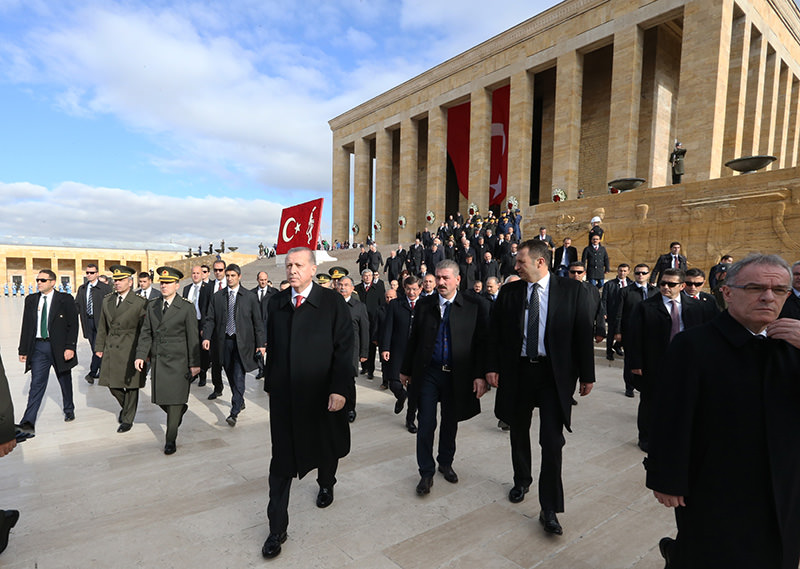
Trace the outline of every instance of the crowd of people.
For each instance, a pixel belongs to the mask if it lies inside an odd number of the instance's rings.
[[[249,291],[241,281],[241,267],[220,261],[191,268],[191,280],[178,295],[181,272],[169,266],[156,270],[160,291],[155,291],[145,274],[121,265],[112,268],[114,291],[101,285],[94,266],[74,297],[54,290],[57,275],[42,270],[37,277],[38,293],[26,298],[19,353],[32,375],[28,406],[15,432],[3,431],[3,454],[35,434],[35,420],[52,366],[61,387],[65,422],[75,420],[70,370],[75,366],[78,321],[94,355],[85,381],[107,386],[120,407],[117,432],[132,429],[139,393],[149,372],[152,400],[166,411],[165,455],[177,452],[177,438],[192,382],[204,387],[211,371],[210,401],[224,396],[223,370],[231,391],[231,411],[225,422],[233,428],[245,408],[244,387],[248,371],[262,379],[270,400],[269,534],[261,549],[265,558],[278,556],[287,537],[289,493],[292,479],[317,469],[319,509],[333,504],[338,462],[350,451],[350,424],[357,420],[356,377],[373,380],[380,364],[382,387],[393,393],[395,414],[405,413],[403,427],[415,435],[419,497],[431,494],[437,470],[448,483],[459,483],[454,467],[458,424],[481,413],[481,397],[495,389],[494,412],[500,428],[509,431],[513,485],[507,496],[511,503],[523,502],[533,482],[530,432],[534,409],[538,409],[541,464],[538,478],[539,522],[548,534],[564,534],[558,515],[566,508],[561,474],[565,427],[569,431],[576,396],[589,396],[595,381],[595,345],[606,339],[605,358],[624,357],[624,395],[638,398],[638,445],[646,455],[647,483],[660,503],[676,509],[677,538],[664,537],[659,545],[668,567],[797,567],[800,554],[800,484],[800,445],[796,445],[800,398],[796,379],[800,358],[800,261],[791,267],[777,256],[752,254],[736,263],[727,255],[709,271],[710,295],[704,292],[706,273],[689,265],[677,241],[655,263],[619,264],[612,279],[600,219],[593,219],[581,255],[568,236],[558,246],[543,226],[533,238],[522,240],[519,219],[512,212],[496,218],[450,216],[435,233],[423,228],[409,247],[392,248],[385,259],[374,242],[362,247],[356,263],[359,283],[343,265],[318,273],[313,250],[291,249],[285,260],[286,279],[275,289],[266,272],[257,273],[258,286]],[[9,529],[17,520],[13,513],[0,521]]]

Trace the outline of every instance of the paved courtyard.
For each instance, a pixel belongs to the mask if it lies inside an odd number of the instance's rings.
[[[403,569],[453,568],[500,569],[536,568],[651,569],[664,567],[656,545],[660,537],[675,534],[673,513],[659,505],[644,486],[643,455],[636,445],[636,400],[623,397],[620,363],[609,363],[597,352],[598,382],[590,397],[580,399],[564,453],[565,513],[559,516],[565,531],[562,537],[545,535],[537,519],[539,511],[535,482],[524,502],[515,505],[506,500],[512,477],[508,435],[497,428],[491,392],[482,400],[483,414],[460,425],[454,467],[461,481],[453,486],[438,475],[429,497],[417,497],[414,436],[404,430],[402,416],[393,415],[393,396],[379,389],[380,380],[358,379],[358,417],[352,428],[352,451],[340,464],[333,506],[321,511],[314,504],[317,488],[313,473],[294,484],[291,495],[289,536],[280,557],[267,562],[259,552],[268,531],[266,516],[269,427],[268,398],[252,375],[247,376],[246,408],[234,429],[224,423],[230,407],[230,389],[218,401],[206,401],[210,388],[193,385],[175,456],[163,455],[165,414],[150,402],[149,387],[141,391],[137,422],[129,433],[116,434],[118,406],[106,388],[84,382],[90,354],[86,340],[79,339],[79,366],[73,371],[77,420],[64,424],[57,381],[52,377],[37,425],[37,435],[0,461],[0,508],[19,509],[22,516],[0,561],[3,569],[132,568],[241,568],[245,567]],[[17,357],[22,299],[0,298],[0,346],[19,420],[25,407],[29,379]],[[534,449],[534,470],[538,471],[538,453]]]

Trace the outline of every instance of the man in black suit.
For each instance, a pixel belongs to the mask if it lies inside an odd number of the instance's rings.
[[[562,448],[565,443],[563,428],[570,429],[573,392],[579,380],[581,397],[589,394],[595,380],[592,335],[591,311],[586,290],[580,283],[550,274],[550,251],[544,241],[530,240],[520,244],[516,267],[521,280],[505,284],[493,308],[487,359],[487,381],[498,389],[495,401],[495,413],[497,418],[510,426],[514,486],[509,493],[511,503],[521,503],[532,482],[531,466],[530,426],[533,408],[539,407],[542,458],[539,482],[540,521],[546,532],[561,535],[563,531],[556,514],[564,511],[563,485],[561,479]]]
[[[701,290],[705,282],[705,274],[700,268],[690,268],[685,273],[685,287],[682,294],[703,302],[704,307],[710,314],[709,318],[713,318],[720,310],[715,299],[712,295]]]
[[[472,290],[473,286],[475,282],[481,280],[480,267],[472,261],[474,261],[471,253],[467,253],[465,261],[459,268],[461,280],[460,286],[462,291],[468,290]]]
[[[605,278],[605,273],[610,272],[610,264],[608,255],[605,247],[600,244],[600,237],[595,235],[591,239],[591,243],[583,250],[581,260],[585,266],[587,271],[587,280],[593,285],[599,288],[603,286]]]
[[[97,264],[89,263],[86,268],[86,275],[87,281],[78,288],[75,299],[80,320],[83,336],[90,342],[92,357],[89,371],[84,378],[90,385],[98,378],[102,359],[95,354],[95,346],[97,331],[95,316],[99,318],[102,308],[103,297],[113,291],[110,286],[98,280],[99,270]]]
[[[539,234],[534,237],[535,240],[539,240],[543,241],[547,244],[549,249],[552,253],[555,248],[553,240],[551,236],[547,234],[547,230],[545,226],[541,226],[539,230]]]
[[[630,322],[637,304],[646,299],[658,293],[658,288],[648,282],[650,269],[648,265],[641,263],[634,266],[634,281],[632,285],[621,289],[620,297],[616,312],[613,316],[615,329],[614,340],[616,344],[624,347],[631,326]],[[634,382],[630,368],[630,358],[624,360],[623,376],[625,387],[625,397],[634,398]],[[612,321],[612,314],[607,317]]]
[[[370,326],[377,317],[377,311],[379,306],[385,304],[385,289],[382,284],[378,285],[374,284],[374,275],[370,269],[367,269],[361,273],[361,282],[357,285],[354,288],[359,300],[365,304],[370,321]],[[363,366],[362,373],[366,373],[369,380],[374,379],[375,362],[375,358],[377,350],[377,346],[370,342],[366,361],[362,364]]]
[[[407,392],[400,381],[400,366],[405,353],[414,317],[414,310],[421,291],[421,280],[414,276],[408,276],[403,283],[405,297],[393,300],[386,306],[386,314],[379,342],[381,358],[384,362],[383,370],[384,378],[396,399],[394,410],[399,415],[408,399],[408,407],[405,424],[408,431],[413,434],[417,432],[417,427],[415,423],[416,409],[416,404],[413,399],[409,400]]]
[[[212,346],[208,353],[210,361],[213,390],[208,396],[208,400],[213,400],[222,395],[223,391],[222,372],[223,363],[216,358],[219,349],[214,344],[215,342],[214,338],[208,338],[211,342]],[[214,279],[210,281],[212,286],[211,292],[212,296],[227,287],[225,274],[226,266],[226,261],[219,259],[212,264]],[[201,353],[206,351],[201,349]]]
[[[500,270],[497,262],[492,257],[492,253],[486,251],[483,256],[483,260],[480,265],[480,279],[485,285],[488,278],[492,277],[499,278],[500,276]]]
[[[430,248],[426,252],[426,256],[425,263],[429,271],[433,271],[440,261],[444,260],[444,252],[442,251],[437,243],[433,243]]]
[[[672,268],[680,270],[684,272],[687,270],[687,258],[680,253],[681,249],[681,244],[677,241],[670,243],[670,252],[662,255],[658,259],[653,269],[650,280],[651,283],[659,283],[664,270],[668,268]]]
[[[609,361],[613,361],[615,351],[618,356],[623,356],[621,344],[614,339],[616,332],[616,316],[620,298],[622,291],[634,282],[627,277],[631,267],[626,263],[618,265],[616,278],[608,281],[603,285],[601,298],[603,309],[603,313],[606,317],[607,327],[607,334],[606,357]]]
[[[14,421],[14,413],[13,404],[4,367],[0,358],[0,457],[6,456],[17,446],[17,442]],[[19,510],[0,510],[0,554],[4,551],[7,545],[10,531],[16,524],[19,518]]]
[[[333,490],[338,461],[350,451],[350,432],[345,410],[346,398],[354,390],[353,367],[353,332],[351,316],[341,294],[312,283],[316,268],[313,250],[296,248],[289,251],[285,259],[287,279],[290,286],[270,298],[267,343],[268,356],[264,387],[269,394],[271,447],[272,455],[269,470],[269,504],[267,510],[270,532],[262,548],[262,555],[269,559],[280,554],[282,544],[287,538],[289,494],[292,478],[305,476],[310,470],[318,469],[317,481],[320,487],[316,503],[319,508],[328,507],[334,500]]]
[[[646,461],[647,485],[660,503],[675,510],[678,531],[677,539],[663,538],[658,546],[669,567],[719,567],[793,569],[800,563],[800,457],[797,373],[800,368],[800,324],[796,320],[778,317],[790,288],[789,267],[783,259],[774,255],[752,254],[729,268],[723,289],[728,309],[710,323],[677,335],[668,348],[664,361],[681,362],[680,369],[663,365],[659,374],[650,451]]]
[[[31,379],[27,407],[20,423],[20,429],[29,434],[34,434],[37,414],[48,383],[50,368],[54,368],[62,393],[64,418],[68,422],[75,419],[71,370],[78,362],[75,352],[78,332],[78,316],[76,304],[71,295],[54,290],[56,279],[55,273],[47,268],[38,272],[36,279],[38,292],[25,298],[19,347],[19,360],[25,364],[25,371],[31,371]],[[101,301],[96,307],[99,316],[102,306]]]
[[[424,248],[418,237],[413,244],[409,248],[409,253],[406,260],[406,266],[410,274],[415,274],[419,272],[421,264],[424,262]]]
[[[596,343],[600,343],[606,336],[605,313],[599,289],[585,281],[586,275],[585,268],[581,262],[577,261],[570,264],[569,269],[569,278],[582,283],[586,290],[589,300],[589,306],[592,319],[592,325],[593,335]]]
[[[780,314],[780,318],[791,318],[800,320],[800,261],[796,261],[791,267],[792,275],[792,289],[786,301]]]
[[[368,261],[367,268],[371,269],[374,272],[379,272],[383,265],[383,259],[381,253],[377,249],[376,245],[374,244],[369,245],[368,256]]]
[[[420,479],[415,492],[421,496],[429,494],[437,467],[433,454],[438,402],[441,402],[441,419],[437,460],[439,471],[449,483],[458,483],[458,477],[452,467],[456,446],[455,440],[459,421],[467,420],[480,412],[479,398],[488,390],[484,376],[484,357],[489,316],[489,303],[458,293],[460,279],[458,266],[454,261],[444,260],[436,268],[437,294],[423,298],[415,308],[412,328],[400,370],[400,379],[404,386],[411,385],[411,397],[417,402],[418,420],[416,451]]]
[[[424,248],[430,248],[433,243],[433,237],[427,226],[426,226],[420,236],[421,242]]]
[[[629,359],[634,386],[640,391],[640,400],[637,420],[639,435],[638,445],[642,451],[648,452],[649,445],[652,399],[656,383],[656,378],[662,367],[670,364],[663,357],[672,339],[680,332],[710,321],[714,316],[702,302],[681,294],[684,288],[685,273],[679,269],[665,268],[658,284],[660,294],[655,295],[643,301],[637,305],[630,323],[630,333],[626,334],[626,361]],[[686,371],[675,369],[676,373]]]
[[[384,271],[386,275],[386,280],[390,282],[393,280],[397,280],[403,265],[404,259],[403,259],[397,255],[397,251],[393,249],[390,251],[390,255],[387,259],[384,266]]]
[[[572,239],[568,237],[563,240],[563,245],[554,251],[554,255],[553,270],[557,276],[564,277],[568,276],[568,268],[570,263],[578,260],[578,256],[577,249],[571,245]]]
[[[355,379],[359,372],[359,364],[366,361],[370,342],[370,320],[364,303],[354,295],[354,284],[352,278],[348,276],[342,276],[337,283],[337,290],[342,296],[348,306],[351,317],[354,341],[353,354],[353,370],[352,374]],[[346,395],[347,401],[346,406],[348,422],[353,423],[357,417],[355,384],[352,392]]]
[[[269,285],[269,278],[268,273],[264,271],[260,271],[257,275],[257,280],[258,286],[252,289],[252,292],[256,294],[259,304],[259,308],[264,331],[264,336],[266,339],[266,333],[268,317],[268,313],[267,309],[269,297],[274,294],[279,290]],[[264,375],[265,362],[263,357],[257,357],[258,369],[258,373],[255,379],[262,379]]]
[[[231,409],[226,421],[232,428],[236,425],[239,413],[244,407],[245,374],[257,368],[255,357],[263,357],[265,353],[265,332],[258,299],[254,293],[240,286],[241,270],[237,264],[228,264],[225,273],[227,285],[225,289],[213,295],[204,324],[202,349],[211,350],[211,338],[213,338],[216,351],[215,357],[222,363],[232,392]]]
[[[368,267],[369,261],[369,254],[365,247],[362,244],[357,260],[360,274],[363,271]]]
[[[198,323],[198,331],[199,335],[198,342],[202,343],[202,333],[203,323],[213,292],[213,284],[203,282],[203,273],[202,266],[198,265],[192,267],[191,272],[191,282],[184,287],[182,296],[194,305]],[[200,359],[200,368],[198,386],[205,386],[207,381],[207,371],[210,366],[210,357],[209,352],[205,350],[201,350]]]
[[[138,274],[138,283],[139,287],[134,293],[148,301],[155,299],[163,298],[161,292],[152,286],[153,282],[150,273],[143,271]]]

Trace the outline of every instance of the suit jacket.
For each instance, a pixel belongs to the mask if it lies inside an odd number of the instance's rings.
[[[370,336],[370,324],[365,305],[352,295],[347,303],[351,316],[354,341],[353,358],[353,377],[357,376],[360,365],[360,358],[366,358],[368,355]]]
[[[436,268],[436,265],[444,259],[444,253],[442,249],[437,247],[437,251],[434,252],[432,249],[426,250],[426,265],[429,272],[434,273]]]
[[[693,299],[700,301],[706,314],[703,319],[704,321],[709,321],[715,317],[721,310],[715,299],[711,294],[702,291],[697,294],[699,298]],[[684,298],[695,298],[690,296],[684,291],[680,294]]]
[[[374,272],[380,270],[383,264],[383,259],[380,251],[376,250],[377,251],[368,251],[368,268]]]
[[[101,313],[97,321],[97,334],[95,348],[96,352],[104,352],[100,370],[99,385],[115,388],[141,388],[145,386],[146,372],[140,372],[135,369],[134,364],[138,340],[146,310],[147,301],[129,291],[124,300],[117,308],[117,294],[109,294],[104,299]]]
[[[266,340],[266,330],[268,319],[268,302],[270,297],[280,291],[279,290],[268,285],[262,299],[259,300],[259,308],[264,331],[264,337]],[[259,294],[259,288],[258,286],[250,290],[256,295],[257,301]]]
[[[800,298],[792,290],[784,305],[780,315],[781,318],[787,318],[800,319]]]
[[[459,271],[461,277],[460,290],[464,291],[468,290],[472,290],[473,286],[476,281],[481,280],[480,267],[474,262],[470,264],[465,263],[460,265]]]
[[[265,346],[265,329],[258,298],[254,293],[240,285],[236,294],[236,299],[234,311],[237,350],[245,371],[252,371],[257,368],[256,349]],[[211,340],[211,347],[216,353],[212,354],[212,361],[225,362],[224,354],[228,316],[229,290],[227,288],[214,294],[209,305],[209,309],[203,324],[203,338]]]
[[[554,245],[552,237],[548,234],[545,235],[543,239],[538,233],[533,239],[536,240],[540,240],[544,241],[548,244],[551,249],[554,248]]]
[[[480,403],[473,391],[473,379],[485,377],[485,347],[487,338],[489,315],[488,303],[467,296],[459,291],[452,303],[449,316],[451,348],[453,396],[454,412],[458,421],[466,420],[480,413]],[[401,366],[400,372],[411,377],[410,390],[411,396],[417,399],[419,395],[419,386],[425,373],[425,369],[431,362],[441,319],[438,293],[417,300],[412,328]]]
[[[592,323],[593,337],[606,337],[605,313],[599,289],[587,281],[581,281],[586,289],[589,297],[590,311],[592,318]]]
[[[659,281],[664,270],[672,267],[672,257],[671,253],[666,253],[659,257],[655,265],[651,274],[650,281],[652,283],[656,283]],[[687,261],[685,256],[679,254],[678,259],[679,269],[685,272],[687,269]]]
[[[548,307],[544,341],[549,364],[555,381],[564,425],[569,431],[571,423],[572,396],[575,390],[577,380],[588,384],[595,381],[592,315],[587,289],[577,281],[551,275],[549,284]],[[495,413],[498,419],[510,424],[516,423],[517,402],[520,398],[521,383],[528,380],[519,368],[524,335],[523,331],[528,282],[521,280],[504,285],[493,307],[487,359],[487,372],[499,372],[499,386],[495,400]]]
[[[399,379],[400,368],[407,346],[413,320],[413,314],[408,300],[404,298],[393,299],[386,307],[385,316],[379,340],[379,346],[380,352],[389,351],[390,355],[389,361],[384,363],[382,370],[385,378],[393,380]]]
[[[626,287],[620,287],[620,282],[618,278],[606,281],[602,288],[601,300],[603,312],[606,317],[608,331],[608,335],[611,336],[617,332],[616,323],[616,316],[621,296],[621,292],[635,283],[632,280],[626,277]]]
[[[198,307],[200,311],[200,319],[204,318],[207,312],[210,301],[213,294],[213,290],[214,286],[212,282],[200,282],[200,289],[198,301]],[[182,296],[187,300],[189,300],[191,289],[195,284],[191,282],[184,287]]]
[[[80,285],[76,293],[75,300],[80,320],[83,337],[88,339],[91,326],[86,312],[87,308],[87,299],[86,288],[89,284],[85,283]],[[92,291],[92,299],[93,303],[94,317],[99,317],[102,307],[103,298],[113,291],[110,285],[98,281]]]
[[[2,360],[0,357],[0,445],[8,442],[15,438],[16,429],[15,426],[13,402],[11,396],[7,379]]]
[[[382,284],[378,285],[374,283],[367,290],[364,283],[360,283],[353,288],[358,295],[358,299],[365,304],[370,320],[376,317],[378,307],[385,304],[385,289]]]
[[[499,267],[497,262],[493,259],[488,263],[484,260],[479,264],[481,277],[481,280],[485,283],[488,278],[493,276],[499,279],[501,278]]]
[[[554,250],[553,259],[552,269],[555,270],[560,266],[564,253],[564,249],[563,245]],[[572,262],[578,261],[578,255],[577,250],[574,246],[570,246],[567,250],[567,266]]]
[[[303,476],[321,464],[348,454],[350,447],[350,433],[345,408],[334,413],[327,410],[329,395],[334,393],[347,397],[354,391],[353,348],[354,337],[351,314],[341,294],[314,284],[308,297],[298,309],[291,302],[291,287],[271,296],[268,302],[267,365],[264,388],[269,393],[272,457],[270,472],[274,474]]]
[[[147,300],[150,301],[162,298],[161,292],[155,286],[151,286],[149,294]],[[137,295],[141,295],[142,291],[142,288],[138,288],[133,292]]]
[[[406,260],[406,265],[410,273],[414,274],[419,271],[420,266],[424,260],[424,248],[422,244],[418,245],[414,244],[409,247],[409,254]]]
[[[64,360],[64,351],[68,349],[75,351],[76,347],[78,330],[78,315],[75,301],[70,294],[54,291],[51,304],[48,308],[48,334],[55,368],[59,374],[65,372],[76,366],[78,362],[77,353],[69,360]],[[28,356],[33,353],[37,330],[40,324],[38,320],[38,304],[42,294],[38,292],[25,297],[24,308],[18,353],[22,356]],[[31,359],[28,357],[25,363],[25,372],[31,370]],[[102,301],[94,306],[98,317],[102,309]]]
[[[586,279],[605,279],[605,273],[610,271],[609,257],[605,248],[600,244],[595,252],[594,246],[587,246],[583,251],[581,260],[586,265]]]
[[[619,333],[623,336],[622,340],[624,344],[627,332],[630,328],[630,321],[633,315],[636,305],[646,298],[658,294],[658,290],[653,284],[646,283],[646,296],[644,296],[636,283],[621,290],[620,296],[616,312],[614,318],[614,334]],[[612,318],[609,313],[609,320]]]

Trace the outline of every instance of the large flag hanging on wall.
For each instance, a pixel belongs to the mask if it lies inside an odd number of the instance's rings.
[[[490,160],[489,205],[503,205],[507,194],[509,109],[510,103],[510,85],[496,89],[493,93],[492,98],[491,152]]]
[[[459,191],[465,198],[469,198],[469,156],[470,134],[470,102],[462,104],[448,109],[447,122],[447,158],[455,173]]]
[[[317,245],[320,231],[320,221],[324,198],[321,198],[283,209],[280,224],[276,250],[276,254],[285,254],[293,247],[307,247],[315,251]]]

